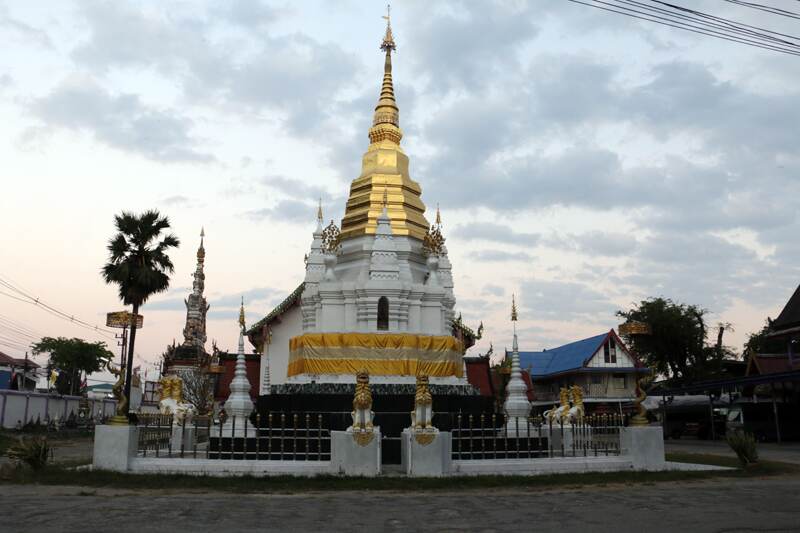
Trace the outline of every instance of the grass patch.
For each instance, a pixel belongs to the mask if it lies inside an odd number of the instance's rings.
[[[784,474],[800,471],[797,466],[771,462],[762,462],[745,469],[706,472],[680,471],[658,472],[625,472],[562,474],[535,476],[489,476],[446,478],[411,478],[397,477],[365,478],[348,478],[330,475],[305,478],[287,476],[273,477],[225,477],[178,475],[126,474],[104,471],[73,470],[59,465],[37,472],[22,468],[4,469],[0,474],[0,484],[35,484],[142,490],[173,490],[183,492],[213,491],[233,493],[299,493],[311,491],[449,491],[509,488],[534,490],[561,487],[600,486],[614,484],[651,483],[701,480],[717,478],[742,478]]]
[[[742,468],[738,458],[708,454],[700,454],[681,452],[666,453],[666,461],[701,464],[729,467],[753,477],[769,475],[796,474],[800,473],[800,465],[774,461],[759,461],[758,463],[750,464],[742,470]]]
[[[667,461],[684,463],[701,464],[737,468],[741,466],[737,458],[733,457],[709,454],[703,454],[684,452],[670,452],[665,454]]]
[[[8,448],[14,445],[18,442],[18,438],[6,432],[0,431],[0,455],[5,455]]]

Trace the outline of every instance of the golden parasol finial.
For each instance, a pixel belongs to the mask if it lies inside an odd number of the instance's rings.
[[[242,328],[245,328],[245,313],[243,303],[243,297],[242,297],[240,310],[239,319],[239,323]]]

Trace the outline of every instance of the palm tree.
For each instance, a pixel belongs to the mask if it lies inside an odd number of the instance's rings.
[[[169,219],[155,210],[149,210],[138,216],[132,213],[123,211],[120,215],[115,215],[115,225],[118,232],[108,243],[109,260],[101,270],[105,283],[118,285],[120,298],[125,305],[132,305],[132,312],[124,394],[130,402],[134,348],[136,333],[136,319],[140,306],[144,304],[150,296],[167,290],[174,267],[166,252],[171,248],[179,246],[179,240],[175,235],[169,234],[162,237],[162,232],[170,228]]]

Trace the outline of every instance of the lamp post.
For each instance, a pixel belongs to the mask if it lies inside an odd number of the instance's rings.
[[[121,342],[121,350],[119,370],[119,375],[129,378],[125,375],[126,371],[127,343],[127,334],[129,325],[132,323],[132,314],[127,311],[120,311],[107,313],[106,327],[122,329]],[[119,395],[116,399],[118,403],[118,408],[117,415],[112,422],[120,425],[127,424],[127,412],[119,412],[119,408],[123,405],[123,400],[124,392],[121,390],[117,391],[115,386],[115,396]],[[143,326],[143,316],[137,313],[136,317],[135,328],[140,330]],[[127,405],[127,410],[130,410],[131,402],[131,398],[125,398],[124,404]],[[116,374],[118,372],[112,370],[110,365],[109,370]],[[121,381],[124,383],[125,379]]]

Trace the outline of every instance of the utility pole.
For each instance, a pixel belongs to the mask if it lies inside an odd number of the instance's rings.
[[[28,352],[26,350],[25,354],[25,357],[23,369],[23,385],[22,390],[26,390],[27,384],[27,377],[28,365]]]

